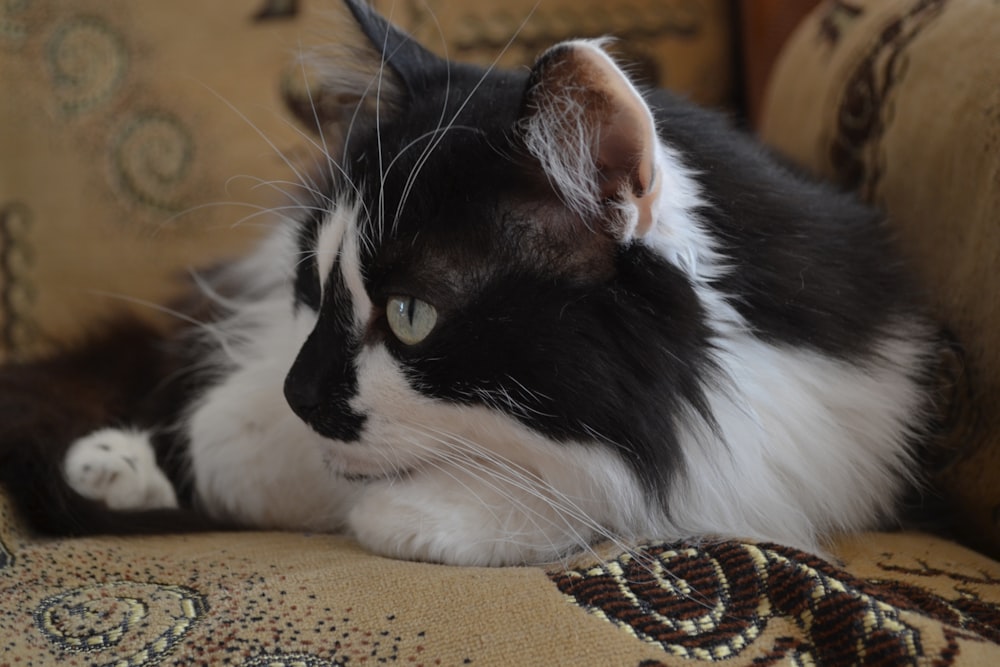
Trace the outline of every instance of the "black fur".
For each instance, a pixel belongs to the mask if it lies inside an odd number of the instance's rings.
[[[679,150],[710,200],[701,214],[713,236],[723,241],[720,250],[734,266],[718,284],[720,290],[734,296],[734,305],[761,338],[815,350],[848,359],[870,352],[870,343],[897,315],[917,309],[916,293],[900,263],[898,251],[879,213],[859,203],[855,197],[791,171],[745,134],[733,130],[721,115],[692,105],[663,90],[650,95],[662,138]]]

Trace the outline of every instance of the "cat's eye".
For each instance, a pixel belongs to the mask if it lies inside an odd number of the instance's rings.
[[[407,345],[414,345],[422,341],[431,333],[437,322],[437,313],[435,307],[420,299],[409,296],[390,296],[387,302],[386,309],[386,316],[389,327],[398,340]]]

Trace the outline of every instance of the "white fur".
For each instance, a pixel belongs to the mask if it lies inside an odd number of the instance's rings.
[[[703,201],[694,177],[671,148],[661,143],[657,151],[658,172],[665,181],[652,230],[634,242],[644,243],[687,274],[709,316],[722,377],[719,386],[710,389],[708,399],[719,430],[713,433],[705,424],[690,423],[682,443],[688,474],[673,490],[668,501],[670,519],[660,530],[676,536],[712,535],[766,539],[816,550],[823,535],[875,527],[879,519],[891,514],[913,463],[907,444],[911,417],[925,407],[916,377],[930,352],[923,322],[894,322],[884,333],[882,342],[870,357],[854,365],[809,350],[767,343],[753,335],[726,295],[713,288],[710,283],[730,270],[696,215]]]
[[[585,121],[586,110],[571,98],[551,95],[538,95],[539,111],[525,119],[523,133],[527,150],[538,159],[555,190],[559,193],[564,204],[586,218],[596,213],[596,203],[599,199],[597,181],[594,177],[594,154],[597,136],[590,124]]]
[[[231,317],[217,328],[232,337],[227,358],[217,360],[226,369],[219,382],[202,397],[187,420],[190,456],[198,500],[211,515],[257,526],[322,530],[340,530],[354,486],[330,475],[322,458],[321,439],[292,412],[283,396],[284,378],[315,323],[315,315],[305,309],[293,312],[293,294],[290,277],[284,273],[293,267],[299,252],[293,235],[283,230],[269,244],[234,268],[230,281],[252,280],[263,287],[261,293],[239,305]],[[343,229],[338,235],[329,223],[321,232],[320,239],[343,239]],[[332,254],[317,251],[321,262],[336,256],[336,248]]]
[[[884,344],[894,358],[857,368],[810,351],[775,347],[743,334],[716,341],[723,348],[718,357],[730,387],[710,392],[709,399],[720,432],[718,436],[693,424],[682,443],[688,469],[685,481],[673,488],[669,501],[671,526],[677,535],[717,535],[771,540],[816,550],[822,536],[874,527],[879,519],[891,514],[912,463],[906,441],[908,421],[924,401],[907,369],[920,367],[926,351],[902,339]]]
[[[727,296],[711,285],[730,269],[696,214],[704,202],[692,172],[685,167],[675,151],[661,142],[657,149],[657,173],[665,180],[652,228],[645,236],[625,240],[644,243],[686,273],[708,314],[721,373],[719,385],[709,389],[708,398],[718,431],[692,418],[680,444],[688,470],[683,482],[674,486],[668,501],[669,515],[656,534],[683,537],[710,535],[771,540],[815,550],[824,535],[875,527],[878,520],[892,513],[913,462],[907,443],[911,417],[924,407],[916,376],[929,353],[924,323],[897,322],[884,332],[884,340],[868,360],[852,365],[809,350],[767,343],[754,336]]]
[[[345,222],[347,216],[354,210],[346,207],[342,209],[338,207],[330,215],[341,219],[328,221],[320,227],[315,251],[321,294],[325,284],[325,277],[329,275],[332,268],[337,259],[348,225]]]
[[[280,394],[284,376],[315,321],[306,310],[289,318],[290,293],[286,287],[260,307],[258,349],[209,395],[191,420],[192,450],[200,497],[213,512],[255,524],[334,530],[346,526],[370,549],[393,556],[469,564],[497,564],[548,559],[604,536],[629,540],[645,534],[674,539],[707,535],[755,537],[815,548],[821,533],[866,528],[895,498],[908,461],[903,424],[920,399],[904,369],[916,367],[925,350],[906,344],[905,330],[864,368],[850,366],[808,351],[777,348],[749,335],[733,308],[707,284],[725,270],[693,212],[701,202],[693,179],[667,147],[660,147],[658,169],[669,182],[652,231],[641,239],[689,274],[703,300],[710,302],[724,382],[709,395],[720,433],[693,424],[683,435],[688,477],[670,493],[668,515],[650,504],[634,473],[604,447],[593,443],[555,444],[499,412],[483,407],[464,407],[433,400],[412,389],[398,362],[381,346],[366,347],[357,359],[358,391],[351,408],[369,416],[361,443],[344,443],[316,436],[293,415]],[[339,259],[343,280],[350,290],[359,328],[371,303],[363,289],[354,236],[324,230],[320,241],[340,240],[340,248],[319,251]],[[383,481],[351,485],[332,473],[377,476]],[[333,215],[327,225],[352,225],[349,217]]]
[[[177,507],[177,499],[169,480],[157,465],[153,448],[146,433],[136,431],[105,428],[72,442],[64,459],[63,473],[70,486],[78,493],[86,498],[104,503],[111,510],[139,510]]]

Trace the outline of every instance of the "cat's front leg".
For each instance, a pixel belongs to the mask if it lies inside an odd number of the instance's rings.
[[[86,498],[104,503],[110,510],[143,510],[179,507],[176,495],[171,483],[157,464],[153,447],[147,434],[139,431],[106,428],[96,431],[73,442],[67,451],[63,463],[63,472],[67,482],[72,489]]]
[[[548,562],[587,545],[593,538],[590,522],[535,480],[510,479],[508,475],[481,467],[471,469],[442,466],[417,472],[404,479],[369,483],[348,515],[348,525],[353,535],[369,550],[390,557],[468,566],[496,566]]]

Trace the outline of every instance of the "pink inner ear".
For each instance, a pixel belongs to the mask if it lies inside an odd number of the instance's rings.
[[[590,162],[593,167],[593,192],[604,201],[624,201],[636,205],[639,212],[636,234],[641,236],[652,226],[652,205],[658,189],[655,176],[655,148],[657,140],[652,117],[644,101],[622,72],[604,52],[590,43],[578,42],[556,46],[539,60],[539,79],[534,95],[556,97],[583,111],[574,120],[588,126]],[[580,134],[564,129],[553,133],[555,141],[569,141]],[[581,146],[565,145],[561,148],[567,152],[581,150]],[[559,130],[557,120],[551,129]]]
[[[581,49],[579,54],[586,67],[594,67],[594,83],[601,89],[609,104],[602,117],[596,158],[602,196],[612,200],[624,197],[637,206],[639,213],[636,234],[641,236],[652,227],[652,205],[658,190],[654,185],[655,174],[654,157],[656,138],[655,127],[650,113],[643,100],[616,66],[604,55],[589,49]]]
[[[601,173],[602,194],[610,198],[618,194],[624,185],[634,194],[640,196],[648,191],[653,178],[653,148],[654,132],[651,120],[642,100],[632,91],[621,77],[607,78],[602,82],[607,84],[605,93],[610,104],[600,120],[600,131],[596,159],[597,166]]]

